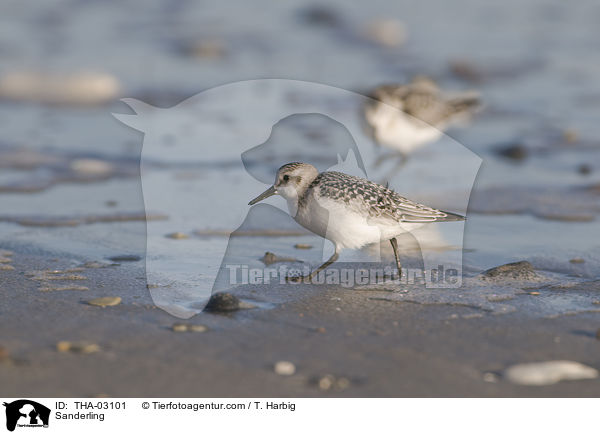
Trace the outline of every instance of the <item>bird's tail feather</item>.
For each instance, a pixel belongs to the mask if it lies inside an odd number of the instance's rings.
[[[436,221],[443,222],[459,221],[463,221],[467,218],[464,216],[446,211],[442,211],[446,214],[446,217],[436,219]]]
[[[455,99],[450,100],[450,104],[454,113],[457,113],[467,111],[471,111],[481,106],[481,101],[479,97],[475,95],[471,95],[467,96],[463,96],[454,98]]]

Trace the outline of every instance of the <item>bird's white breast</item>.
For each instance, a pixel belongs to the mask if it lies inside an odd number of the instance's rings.
[[[374,135],[376,140],[382,145],[399,151],[403,153],[410,153],[415,149],[429,142],[435,141],[443,134],[440,130],[420,120],[405,114],[400,110],[385,104],[378,104],[367,110],[366,115],[368,121],[374,129]]]
[[[367,214],[360,212],[342,201],[320,196],[313,191],[298,209],[295,219],[298,223],[313,232],[331,241],[339,248],[357,249],[369,244],[388,240],[401,234],[421,226],[421,224],[409,223],[400,223],[386,219],[374,219]]]

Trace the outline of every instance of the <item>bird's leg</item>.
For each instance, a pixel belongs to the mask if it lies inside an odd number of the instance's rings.
[[[398,159],[396,163],[393,168],[389,171],[385,178],[386,181],[389,182],[389,180],[393,178],[397,171],[401,169],[406,163],[408,159],[407,155],[403,153],[398,153],[397,155]]]
[[[407,163],[408,159],[408,154],[401,152],[398,157],[399,157],[398,162],[396,166],[396,169],[400,169]]]
[[[298,282],[302,281],[303,282],[311,282],[313,277],[315,277],[318,273],[326,268],[335,262],[336,262],[339,257],[339,253],[337,249],[334,253],[328,260],[307,276],[286,276],[286,281]]]
[[[401,279],[402,275],[402,269],[398,254],[397,238],[391,238],[390,240],[393,250],[399,275],[399,279]]]
[[[376,160],[373,165],[373,168],[377,168],[378,167],[385,161],[391,157],[395,156],[398,153],[391,151],[393,152],[389,152],[381,154]]]

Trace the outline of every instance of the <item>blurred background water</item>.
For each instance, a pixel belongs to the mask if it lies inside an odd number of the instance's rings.
[[[146,255],[146,226],[139,168],[143,134],[120,123],[111,113],[132,113],[120,98],[131,97],[159,107],[170,107],[206,89],[244,79],[277,78],[311,81],[363,93],[378,84],[404,82],[418,74],[429,75],[447,90],[477,89],[486,107],[467,127],[452,129],[447,134],[484,159],[472,195],[465,233],[465,263],[474,271],[526,258],[538,268],[570,278],[596,279],[600,271],[599,172],[600,139],[597,119],[600,102],[599,22],[600,3],[589,0],[571,4],[555,0],[506,1],[500,4],[463,0],[451,2],[373,1],[366,4],[292,2],[92,1],[47,1],[36,5],[6,0],[0,7],[0,193],[0,243],[4,246],[98,261],[117,254]],[[271,137],[287,144],[282,158],[299,159],[297,149],[302,146],[315,156],[323,146],[333,149],[349,137],[332,122],[301,117],[280,124]],[[225,159],[208,145],[206,158],[213,163],[199,167],[162,168],[160,158],[148,169],[155,172],[157,181],[177,184],[182,191],[201,187],[202,181],[226,175],[245,183],[238,157]],[[173,248],[194,251],[194,242],[207,241],[193,231],[233,230],[209,214],[185,227],[169,225],[168,210],[156,210],[155,233],[186,231],[190,240],[173,240]],[[271,238],[241,242],[240,252],[257,245],[284,255],[303,256],[292,248],[296,238],[284,241]],[[272,177],[281,160],[272,157],[252,173],[266,183]],[[424,184],[419,196],[447,206],[434,185]],[[208,287],[213,276],[198,276],[196,283]],[[414,158],[426,162],[432,151],[425,149]],[[239,190],[230,200],[249,201]],[[185,270],[195,279],[192,259]],[[178,138],[167,135],[159,139],[168,144]],[[223,128],[235,128],[228,119],[222,119]],[[259,265],[258,256],[253,253],[248,261]],[[317,245],[320,240],[308,237],[310,243]],[[309,255],[305,260],[320,261]]]

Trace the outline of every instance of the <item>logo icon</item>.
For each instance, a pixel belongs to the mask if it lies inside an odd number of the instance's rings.
[[[51,410],[43,405],[31,400],[22,399],[8,403],[4,403],[6,415],[6,426],[9,431],[14,431],[16,427],[48,427],[50,414]]]

